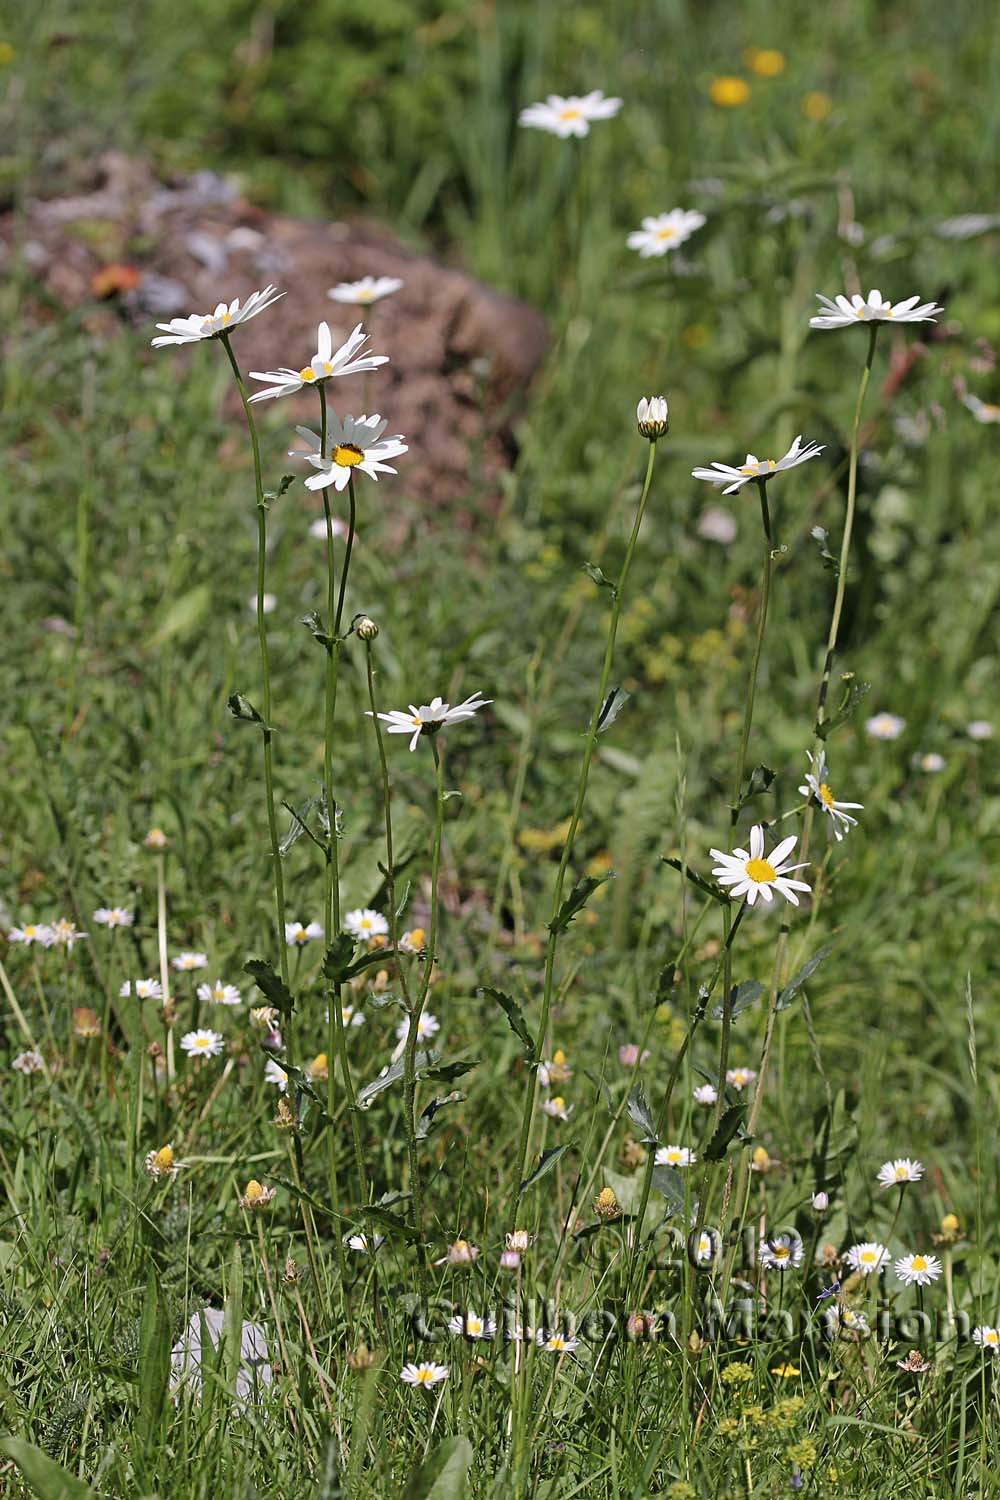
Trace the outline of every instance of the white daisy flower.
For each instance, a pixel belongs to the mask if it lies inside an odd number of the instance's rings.
[[[368,908],[352,910],[346,914],[343,922],[344,930],[352,936],[359,939],[366,939],[389,934],[389,925],[387,919],[377,911]]]
[[[465,1337],[471,1340],[489,1340],[495,1336],[496,1328],[495,1320],[489,1315],[482,1317],[470,1309],[464,1316],[460,1314],[450,1318],[448,1326],[452,1334]]]
[[[813,1193],[811,1201],[813,1210],[818,1213],[823,1213],[829,1208],[829,1194],[825,1191],[821,1190]]]
[[[877,1242],[861,1242],[850,1247],[846,1253],[845,1260],[854,1271],[866,1275],[881,1272],[888,1260],[888,1251],[885,1246]]]
[[[8,941],[12,943],[18,943],[30,946],[36,944],[47,948],[53,946],[55,942],[53,928],[47,924],[26,923],[23,927],[13,927],[8,931]]]
[[[341,1008],[341,1016],[342,1024],[345,1029],[359,1027],[365,1024],[365,1017],[363,1013],[350,1004]]]
[[[190,951],[183,951],[171,960],[171,966],[176,970],[182,972],[188,972],[207,967],[208,959],[205,953]]]
[[[943,756],[936,752],[929,752],[917,757],[916,764],[921,771],[932,774],[941,772],[945,767],[946,762]]]
[[[583,138],[588,134],[591,122],[612,118],[619,112],[623,102],[620,98],[606,98],[598,88],[584,96],[561,96],[551,93],[544,102],[534,103],[520,112],[518,122],[523,127],[541,129],[564,139],[571,137]]]
[[[538,1065],[537,1073],[539,1084],[546,1089],[553,1083],[558,1084],[568,1082],[572,1076],[572,1070],[567,1064],[566,1054],[561,1047],[554,1050],[552,1059],[546,1059]]]
[[[223,1051],[224,1045],[223,1037],[218,1033],[210,1029],[201,1029],[183,1034],[180,1045],[183,1051],[191,1057],[216,1057]]]
[[[289,457],[305,459],[318,472],[305,479],[305,486],[312,491],[332,485],[339,491],[346,489],[352,472],[357,469],[376,481],[380,473],[396,474],[397,470],[385,461],[396,458],[409,451],[400,434],[382,438],[389,421],[378,415],[340,418],[331,411],[328,424],[327,451],[322,453],[320,437],[309,429],[297,426],[296,431],[311,446],[308,453],[291,449]]]
[[[162,1147],[149,1151],[144,1158],[144,1167],[147,1173],[157,1179],[164,1177],[175,1178],[186,1163],[177,1160],[174,1155],[172,1144],[168,1143]]]
[[[37,1049],[31,1049],[16,1055],[11,1062],[12,1069],[25,1075],[29,1075],[43,1071],[45,1066],[42,1054]]]
[[[430,1362],[406,1364],[400,1374],[400,1380],[410,1386],[422,1386],[429,1387],[447,1378],[449,1373],[449,1367]]]
[[[975,741],[987,741],[993,738],[994,728],[990,721],[982,720],[973,720],[966,727],[966,734]]]
[[[435,697],[429,705],[415,706],[411,704],[408,712],[398,711],[379,713],[378,717],[388,725],[387,732],[391,734],[407,734],[411,736],[409,750],[415,751],[422,730],[432,733],[445,726],[472,718],[476,711],[493,701],[483,700],[478,691],[453,708],[439,697]]]
[[[427,1012],[423,1012],[420,1016],[417,1029],[417,1041],[427,1041],[440,1030],[440,1024],[435,1016]],[[403,1041],[408,1037],[410,1018],[405,1016],[396,1029],[396,1036],[398,1040]]]
[[[564,1122],[568,1121],[573,1107],[567,1105],[563,1097],[558,1095],[547,1099],[543,1102],[542,1109],[546,1115]]]
[[[516,1229],[506,1234],[505,1241],[507,1249],[519,1253],[523,1253],[529,1250],[533,1241],[533,1237],[529,1231],[522,1229]]]
[[[667,1165],[680,1168],[686,1168],[695,1164],[697,1160],[696,1153],[689,1148],[678,1145],[667,1145],[657,1149],[655,1156],[655,1165]]]
[[[640,435],[651,441],[657,440],[669,430],[669,412],[667,398],[660,396],[642,397],[637,405],[636,414],[637,427]]]
[[[75,923],[65,918],[60,918],[50,926],[54,944],[58,946],[63,946],[71,952],[76,942],[87,940],[88,934],[77,929]]]
[[[1000,1329],[987,1325],[980,1325],[972,1330],[972,1341],[985,1350],[989,1350],[994,1354],[1000,1353]]]
[[[324,321],[317,328],[317,351],[307,365],[297,370],[286,367],[267,372],[249,372],[252,379],[270,383],[267,388],[256,393],[250,399],[251,403],[295,393],[307,385],[319,384],[330,378],[368,373],[389,361],[389,356],[361,352],[369,337],[363,330],[363,325],[359,323],[345,342],[334,353],[329,325]]]
[[[538,1329],[536,1336],[537,1345],[548,1352],[561,1353],[572,1353],[578,1346],[578,1341],[575,1337],[563,1335],[557,1332],[549,1334],[543,1329]]]
[[[838,294],[833,301],[817,293],[822,312],[810,319],[810,327],[817,329],[832,329],[850,326],[859,322],[879,321],[910,322],[933,321],[944,309],[932,302],[921,303],[917,295],[895,304],[885,300],[876,288],[869,292],[867,299],[856,293],[849,299],[843,294]]]
[[[357,281],[340,283],[328,290],[326,296],[337,303],[361,306],[368,306],[401,290],[405,283],[402,279],[388,276],[376,277],[366,275]]]
[[[886,712],[882,712],[865,721],[865,730],[869,737],[878,740],[887,742],[892,741],[900,737],[906,727],[906,719]]]
[[[806,864],[788,865],[784,862],[797,842],[797,836],[789,835],[776,846],[768,859],[764,853],[764,830],[762,825],[755,825],[750,832],[750,850],[737,849],[731,855],[712,847],[710,854],[721,862],[713,868],[713,873],[732,899],[745,898],[750,906],[754,905],[759,894],[768,905],[772,900],[772,888],[795,906],[799,905],[798,892],[809,892],[811,888],[806,882],[787,878],[793,871],[805,868]]]
[[[938,1278],[942,1272],[941,1262],[933,1255],[924,1255],[917,1253],[903,1256],[895,1261],[894,1270],[897,1277],[907,1285],[916,1284],[923,1286],[929,1284]]]
[[[877,1174],[877,1180],[880,1185],[885,1188],[917,1181],[922,1178],[924,1170],[922,1163],[915,1160],[903,1158],[888,1161],[882,1165]]]
[[[692,1092],[692,1096],[696,1103],[705,1106],[710,1106],[716,1102],[718,1097],[716,1086],[706,1083],[704,1084],[695,1086]]]
[[[834,1325],[862,1337],[869,1333],[869,1323],[863,1314],[845,1306],[839,1308],[835,1305],[829,1310]]]
[[[212,314],[192,314],[185,318],[173,318],[169,322],[156,324],[164,336],[152,339],[152,347],[188,344],[224,335],[265,310],[285,294],[276,291],[272,284],[263,290],[252,293],[241,308],[239,297],[228,303],[219,303]]]
[[[761,1265],[765,1268],[784,1272],[788,1269],[797,1267],[801,1264],[804,1252],[801,1240],[797,1234],[783,1234],[761,1240],[759,1247],[759,1257]]]
[[[128,998],[134,993],[136,998],[140,1000],[153,1000],[162,1001],[163,997],[162,985],[159,980],[152,978],[123,981],[119,991],[119,997]]]
[[[310,537],[325,541],[327,537],[327,525],[325,517],[318,517],[310,523],[309,530]],[[349,528],[346,523],[338,517],[331,517],[331,525],[334,538],[342,538],[347,536]],[[355,537],[355,545],[358,539],[356,532]]]
[[[715,1230],[701,1230],[694,1253],[696,1262],[699,1265],[706,1265],[715,1261],[721,1247],[721,1239]]]
[[[755,1070],[743,1067],[726,1070],[726,1083],[738,1091],[741,1091],[757,1078],[757,1074]]]
[[[1000,405],[983,402],[978,396],[971,393],[967,393],[961,397],[963,404],[973,415],[976,420],[983,424],[1000,423]]]
[[[299,921],[285,922],[285,939],[288,946],[303,946],[310,941],[322,941],[325,932],[319,923],[314,922],[304,925]]]
[[[93,914],[94,921],[111,929],[119,927],[132,927],[134,920],[133,912],[124,908],[115,907],[113,908],[98,908]]]
[[[848,809],[863,810],[863,804],[836,801],[829,786],[825,751],[821,750],[816,758],[807,752],[811,768],[806,774],[806,783],[798,788],[801,795],[814,798],[829,816],[832,830],[837,841],[841,841],[847,829],[857,825],[857,820],[849,815]]]
[[[232,1006],[236,1006],[242,1003],[241,991],[231,984],[225,984],[218,978],[213,985],[206,983],[199,985],[197,989],[197,998],[202,1001]]]
[[[263,1078],[266,1083],[277,1085],[282,1094],[287,1092],[289,1081],[289,1074],[272,1058],[265,1063]]]
[[[723,488],[723,494],[729,495],[737,492],[745,485],[753,480],[771,478],[778,473],[788,470],[817,456],[824,450],[823,446],[813,443],[802,446],[802,437],[798,435],[785,455],[778,460],[760,459],[748,452],[743,466],[734,467],[716,461],[709,467],[695,468],[691,476]]]
[[[707,221],[701,212],[675,208],[666,213],[643,218],[641,229],[630,233],[627,238],[628,248],[638,251],[641,258],[661,256],[681,245]]]
[[[347,1240],[348,1247],[356,1252],[375,1255],[384,1242],[385,1236],[378,1234],[370,1236],[363,1233],[356,1233],[349,1236]]]

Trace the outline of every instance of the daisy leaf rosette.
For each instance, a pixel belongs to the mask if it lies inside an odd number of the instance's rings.
[[[212,313],[194,314],[155,325],[162,334],[151,341],[154,348],[194,343],[222,336],[264,311],[286,294],[269,285],[262,290],[251,293],[242,305],[239,297],[228,303],[220,302]]]
[[[783,457],[779,459],[759,459],[751,453],[747,453],[744,465],[736,467],[714,461],[710,466],[697,468],[692,471],[692,477],[705,481],[722,490],[725,495],[736,493],[751,481],[772,479],[777,473],[786,471],[812,459],[824,451],[823,445],[809,443],[803,446],[802,438],[799,434]]]
[[[352,472],[356,469],[377,481],[380,473],[398,473],[386,460],[397,458],[409,450],[400,433],[383,439],[388,422],[379,415],[340,418],[331,412],[329,418],[326,453],[322,451],[320,437],[309,429],[297,426],[296,431],[310,446],[310,452],[290,451],[290,457],[303,458],[318,471],[304,480],[310,491],[333,485],[339,492],[347,488]]]

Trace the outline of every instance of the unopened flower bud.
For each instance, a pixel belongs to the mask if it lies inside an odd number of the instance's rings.
[[[379,626],[371,617],[363,614],[356,617],[354,624],[355,633],[362,641],[369,642],[374,640],[379,635]]]
[[[829,1205],[829,1195],[824,1191],[818,1191],[812,1195],[812,1206],[815,1212],[822,1213],[826,1211]]]
[[[637,408],[637,423],[639,434],[652,442],[663,436],[668,430],[668,404],[666,398],[658,396],[657,397],[643,398],[639,401]]]

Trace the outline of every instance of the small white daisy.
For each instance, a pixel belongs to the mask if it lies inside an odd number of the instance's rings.
[[[119,997],[128,998],[134,993],[139,1000],[155,1000],[162,1001],[163,997],[162,983],[158,980],[153,978],[131,980],[124,981],[119,990]]]
[[[309,429],[297,426],[296,431],[310,445],[309,452],[291,450],[289,456],[304,459],[318,472],[305,479],[305,486],[312,491],[332,485],[339,491],[346,489],[355,468],[377,482],[380,473],[394,474],[398,471],[387,462],[406,453],[409,449],[400,434],[382,438],[389,422],[378,414],[339,418],[331,411],[329,418],[326,452],[321,451],[321,438]]]
[[[179,1161],[175,1158],[171,1142],[162,1147],[148,1152],[144,1159],[144,1169],[151,1176],[158,1179],[164,1177],[175,1178],[186,1163]]]
[[[721,1248],[721,1239],[717,1232],[709,1229],[701,1231],[694,1251],[696,1263],[700,1265],[706,1265],[715,1261]]]
[[[811,888],[806,882],[788,878],[795,870],[806,868],[806,864],[788,865],[784,862],[797,842],[797,836],[790,835],[781,841],[767,858],[764,852],[764,830],[762,825],[754,825],[750,831],[750,850],[738,849],[729,854],[713,847],[709,853],[721,862],[711,870],[732,899],[746,898],[748,904],[753,907],[759,895],[765,903],[770,904],[775,890],[795,907],[799,905],[798,891],[808,893]]]
[[[282,1094],[288,1091],[289,1075],[274,1058],[270,1058],[265,1064],[264,1075],[264,1082],[276,1085]]]
[[[716,1102],[718,1097],[716,1086],[708,1083],[695,1086],[692,1092],[692,1096],[695,1102],[703,1106],[710,1106]]]
[[[743,466],[735,467],[718,462],[691,471],[693,477],[706,481],[723,490],[723,494],[729,495],[737,492],[753,480],[773,478],[776,474],[788,470],[817,456],[824,450],[823,446],[813,443],[802,446],[802,437],[798,435],[786,453],[781,459],[760,459],[748,452]]]
[[[900,737],[906,727],[906,719],[886,712],[881,712],[865,721],[865,730],[869,737],[881,741],[892,741]]]
[[[936,752],[928,752],[917,757],[916,764],[921,771],[930,774],[935,774],[944,770],[946,763],[944,757]]]
[[[599,88],[583,96],[562,97],[551,93],[545,101],[523,108],[519,115],[518,123],[523,127],[540,129],[564,139],[571,137],[583,138],[588,134],[591,122],[612,118],[620,111],[623,101],[613,97],[606,98]]]
[[[829,1194],[825,1191],[821,1190],[813,1193],[811,1201],[813,1210],[818,1213],[823,1213],[829,1208]]]
[[[53,946],[56,941],[52,927],[47,924],[26,923],[23,927],[12,927],[8,933],[8,942],[30,946],[36,944],[47,948]]]
[[[224,1045],[223,1037],[212,1029],[200,1029],[186,1033],[182,1036],[180,1045],[183,1051],[191,1057],[216,1057],[223,1051]]]
[[[343,922],[344,930],[352,936],[359,939],[366,939],[389,934],[389,925],[387,919],[377,911],[365,908],[347,912]]]
[[[11,1060],[11,1068],[27,1076],[44,1070],[45,1064],[42,1054],[36,1048],[19,1053]]]
[[[329,324],[321,322],[317,332],[317,351],[305,366],[297,370],[285,367],[266,372],[250,372],[251,378],[272,384],[250,397],[251,403],[277,398],[297,392],[307,385],[319,384],[331,378],[369,373],[389,361],[389,356],[361,352],[369,337],[363,330],[363,325],[359,323],[346,341],[334,352],[332,348],[332,340]]]
[[[630,233],[627,238],[627,247],[637,251],[642,258],[661,256],[681,245],[706,222],[705,216],[699,212],[675,208],[665,214],[643,218],[641,229]]]
[[[924,1170],[922,1163],[915,1160],[903,1158],[888,1161],[882,1165],[877,1174],[877,1180],[880,1185],[885,1188],[917,1181],[922,1178]]]
[[[93,920],[100,925],[106,926],[110,929],[121,927],[132,927],[134,920],[133,913],[128,909],[116,907],[106,908],[97,908],[93,915]]]
[[[804,1252],[802,1242],[797,1234],[783,1234],[761,1240],[759,1247],[759,1257],[761,1265],[766,1269],[778,1270],[783,1272],[790,1268],[798,1267],[802,1261]]]
[[[285,922],[285,936],[286,944],[291,947],[296,946],[301,947],[311,941],[319,941],[323,939],[324,933],[322,926],[314,921],[305,926],[299,921]]]
[[[982,720],[973,720],[966,727],[966,734],[975,741],[987,741],[993,738],[994,728],[990,721]]]
[[[388,725],[387,732],[391,734],[406,734],[411,735],[409,749],[415,751],[422,730],[433,733],[445,726],[472,718],[477,711],[493,701],[483,700],[477,691],[461,703],[453,707],[436,696],[429,705],[415,706],[411,704],[408,713],[403,711],[380,712],[377,717]]]
[[[55,946],[63,946],[71,953],[76,942],[87,940],[88,934],[77,929],[75,923],[65,918],[60,918],[50,926]]]
[[[463,1315],[459,1314],[451,1318],[448,1325],[451,1334],[465,1337],[471,1340],[490,1340],[495,1336],[496,1328],[495,1320],[491,1316],[482,1317],[470,1309]]]
[[[356,1233],[349,1236],[347,1240],[348,1247],[356,1252],[375,1255],[384,1242],[385,1236],[376,1234],[370,1236],[363,1233]]]
[[[696,1153],[689,1148],[678,1145],[667,1145],[657,1149],[655,1156],[655,1165],[667,1165],[680,1168],[686,1168],[695,1164],[697,1160]]]
[[[239,297],[228,303],[218,303],[213,314],[192,314],[185,318],[173,318],[169,322],[156,325],[163,335],[152,340],[152,348],[188,344],[221,336],[265,310],[285,294],[276,291],[272,284],[263,290],[252,293],[241,308]]]
[[[850,1247],[846,1253],[845,1259],[854,1271],[866,1275],[880,1272],[885,1266],[888,1260],[888,1249],[878,1242],[860,1242]]]
[[[910,322],[934,321],[943,308],[932,302],[922,303],[917,295],[895,304],[883,299],[879,290],[873,288],[866,299],[856,293],[849,299],[843,294],[838,294],[833,301],[817,293],[822,312],[810,319],[810,326],[815,329],[834,329],[853,325],[859,322],[879,321]]]
[[[418,1041],[427,1041],[440,1030],[440,1023],[434,1015],[424,1011],[420,1016],[418,1023],[417,1034]],[[396,1028],[396,1038],[401,1041],[406,1039],[409,1033],[410,1017],[405,1017]]]
[[[540,1087],[548,1088],[553,1084],[561,1084],[569,1081],[572,1076],[572,1070],[567,1064],[566,1055],[563,1049],[559,1048],[554,1051],[552,1059],[546,1059],[538,1065],[537,1074]]]
[[[757,1078],[757,1074],[755,1070],[743,1067],[726,1070],[726,1083],[738,1091],[741,1091]]]
[[[232,1006],[236,1006],[242,1003],[241,991],[231,984],[225,984],[218,978],[214,984],[203,983],[197,987],[197,998],[202,1001]]]
[[[990,1350],[995,1356],[1000,1350],[1000,1329],[987,1325],[980,1325],[972,1330],[972,1341],[985,1350]]]
[[[359,1027],[365,1024],[365,1015],[354,1006],[348,1005],[342,1007],[341,1012],[342,1025],[346,1029]]]
[[[327,291],[327,297],[337,303],[359,306],[369,306],[401,290],[405,283],[402,279],[388,276],[376,277],[367,275],[354,282],[341,282]]]
[[[837,841],[841,841],[846,830],[857,825],[857,820],[849,815],[848,810],[862,810],[864,805],[835,800],[829,785],[825,751],[821,750],[816,758],[807,752],[811,768],[806,774],[806,782],[798,788],[801,795],[814,798],[830,819],[831,828]]]
[[[410,1386],[422,1386],[429,1387],[447,1378],[449,1373],[449,1367],[430,1362],[406,1364],[400,1374],[400,1380]]]
[[[171,960],[171,964],[174,969],[181,972],[189,972],[208,967],[208,957],[205,953],[190,951],[182,951]]]
[[[536,1336],[537,1344],[546,1351],[556,1353],[572,1353],[578,1346],[578,1340],[574,1337],[561,1334],[557,1332],[549,1334],[543,1329],[538,1329]]]
[[[918,1253],[903,1256],[895,1261],[894,1270],[897,1277],[907,1285],[915,1283],[922,1286],[929,1284],[938,1278],[942,1272],[941,1262],[932,1255],[925,1256]]]
[[[563,1097],[558,1095],[545,1100],[542,1106],[544,1113],[550,1117],[565,1122],[569,1119],[573,1106],[567,1106],[566,1102]]]
[[[989,424],[1000,423],[1000,405],[985,402],[971,392],[961,398],[964,405],[973,415],[977,421],[983,424]]]

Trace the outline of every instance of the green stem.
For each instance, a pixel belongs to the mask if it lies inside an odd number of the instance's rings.
[[[599,685],[586,737],[575,802],[555,881],[545,963],[541,1015],[534,1048],[535,1060],[543,1058],[553,992],[558,933],[553,926],[562,904],[564,885],[584,804],[602,709],[606,698],[625,589],[631,568],[652,479],[657,443],[654,439],[649,444],[649,453],[644,481],[634,522],[621,571],[613,592],[613,604]],[[525,1099],[516,1166],[512,1184],[511,1225],[524,1170],[538,1089],[536,1068],[531,1068],[525,1087]]]
[[[244,382],[231,346],[230,335],[223,333],[220,340],[228,358],[242,401],[252,448],[258,524],[257,596],[257,626],[262,678],[262,733],[266,806],[272,858],[280,968],[283,981],[288,987],[289,977],[285,928],[285,909],[284,888],[275,805],[271,739],[271,679],[264,604],[266,569],[266,529],[267,507],[264,496],[259,441],[255,422]],[[291,1018],[289,1016],[286,1031],[286,1051],[289,1062],[293,1061]]]
[[[773,565],[773,541],[765,478],[757,479],[764,536],[764,552],[757,626],[743,725],[737,759],[733,800],[731,808],[731,822],[734,827],[739,817],[747,752],[752,724],[757,681],[769,603]]]
[[[373,644],[371,640],[365,640],[366,673],[371,716],[377,744],[382,788],[386,851],[386,892],[389,912],[388,919],[391,945],[397,966],[401,989],[406,1007],[410,1008],[408,979],[405,966],[400,961],[391,801],[392,792],[390,775],[378,710],[374,679]]]

